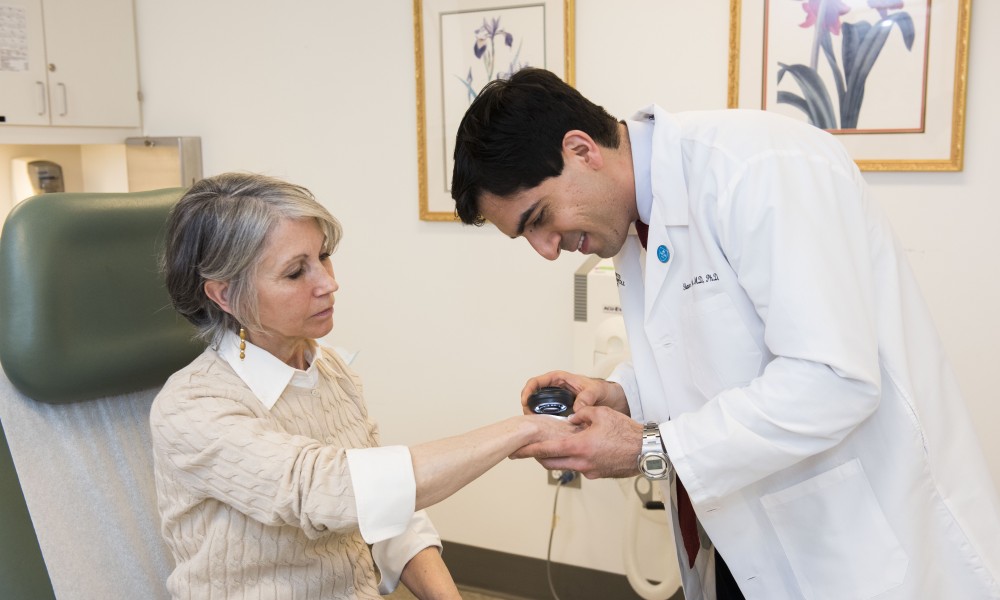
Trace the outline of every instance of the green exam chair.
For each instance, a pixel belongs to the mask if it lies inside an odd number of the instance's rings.
[[[193,328],[173,311],[157,267],[167,215],[184,190],[173,189],[127,194],[46,194],[23,201],[9,215],[0,234],[0,537],[0,599],[116,600],[169,598],[164,583],[174,564],[161,537],[153,476],[148,416],[150,403],[168,376],[194,358],[203,348],[192,340]]]

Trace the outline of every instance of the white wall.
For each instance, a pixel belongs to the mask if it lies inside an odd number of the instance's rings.
[[[572,274],[583,258],[572,254],[550,264],[537,257],[523,241],[511,241],[492,229],[418,221],[412,2],[401,0],[350,3],[308,0],[293,3],[178,0],[137,0],[138,42],[146,135],[193,135],[202,137],[205,175],[243,169],[280,176],[311,188],[343,222],[347,235],[333,262],[341,285],[332,343],[362,351],[355,365],[365,377],[368,403],[382,425],[383,442],[410,444],[463,431],[519,412],[518,394],[526,378],[549,369],[571,367]],[[886,206],[912,258],[974,414],[996,478],[1000,481],[1000,438],[990,435],[1000,419],[995,382],[996,339],[1000,336],[1000,284],[996,281],[1000,214],[993,182],[994,141],[1000,136],[994,59],[1000,47],[988,24],[1000,22],[1000,2],[978,2],[973,22],[965,172],[954,174],[869,174],[868,179]],[[577,88],[621,117],[653,101],[673,110],[725,107],[728,39],[728,2],[675,0],[577,0]],[[430,512],[446,540],[541,558],[545,557],[553,493],[534,461],[508,461]],[[623,499],[617,483],[584,481],[582,490],[566,490],[560,499],[560,518],[553,559],[619,573]]]

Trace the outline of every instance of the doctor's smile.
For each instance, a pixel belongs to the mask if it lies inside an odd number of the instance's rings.
[[[560,245],[560,250],[564,250],[568,252],[579,252],[583,254],[588,254],[588,247],[585,245],[588,238],[587,233],[579,233],[578,237],[568,236],[566,242]]]

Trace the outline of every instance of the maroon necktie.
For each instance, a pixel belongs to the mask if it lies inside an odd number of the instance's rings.
[[[682,539],[687,554],[689,568],[693,568],[696,556],[700,546],[697,530],[697,519],[688,495],[679,477],[676,480],[678,516]],[[638,235],[643,248],[647,248],[648,226],[640,220],[636,220],[635,224]]]

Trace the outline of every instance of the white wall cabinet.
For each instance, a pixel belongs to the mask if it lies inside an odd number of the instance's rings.
[[[0,119],[0,138],[5,125],[42,125],[80,127],[136,127],[140,125],[139,94],[132,0],[0,0]]]

